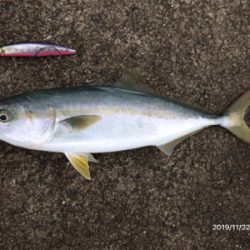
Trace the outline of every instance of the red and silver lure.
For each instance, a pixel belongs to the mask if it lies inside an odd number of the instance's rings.
[[[56,56],[60,56],[73,55],[77,52],[73,49],[72,49],[59,45],[48,43],[18,43],[16,44],[12,44],[4,46],[0,48],[0,56],[5,57],[37,57]]]

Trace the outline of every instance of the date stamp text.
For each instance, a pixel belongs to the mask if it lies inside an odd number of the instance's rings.
[[[250,224],[213,224],[212,226],[212,230],[215,231],[247,231],[249,230],[250,232]]]

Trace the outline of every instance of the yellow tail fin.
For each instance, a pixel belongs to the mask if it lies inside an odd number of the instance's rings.
[[[228,125],[226,127],[235,135],[244,141],[248,143],[250,143],[250,129],[247,125],[244,119],[245,115],[248,110],[248,108],[250,105],[250,90],[249,90],[239,98],[236,102],[232,104],[226,112],[225,115],[229,121]]]

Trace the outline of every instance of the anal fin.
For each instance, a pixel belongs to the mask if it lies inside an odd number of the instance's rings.
[[[169,156],[171,156],[176,146],[190,136],[195,134],[199,132],[202,129],[195,131],[183,136],[172,141],[162,145],[158,146],[157,147],[165,154]]]
[[[65,153],[66,156],[74,168],[85,178],[89,180],[91,179],[91,177],[89,167],[89,161],[93,162],[97,162],[97,161],[91,154],[79,153]]]
[[[176,146],[183,140],[185,139],[183,138],[181,138],[170,142],[163,145],[157,146],[163,153],[169,156],[171,156]]]

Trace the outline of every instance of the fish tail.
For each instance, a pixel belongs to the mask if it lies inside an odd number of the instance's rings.
[[[250,143],[250,129],[244,119],[250,105],[250,90],[249,90],[239,98],[236,102],[231,105],[225,113],[225,115],[223,116],[220,124],[231,132],[239,138],[248,143]]]

